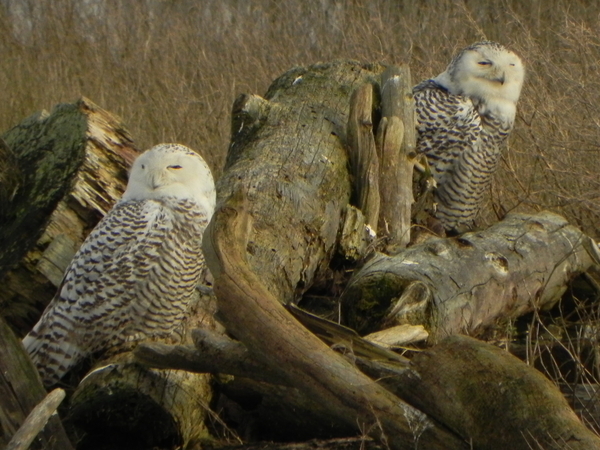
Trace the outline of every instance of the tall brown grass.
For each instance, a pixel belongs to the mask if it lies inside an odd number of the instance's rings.
[[[34,111],[85,96],[121,116],[142,148],[163,141],[178,141],[199,150],[219,173],[228,146],[230,105],[240,92],[264,93],[273,79],[293,66],[342,58],[410,64],[415,82],[441,72],[455,51],[479,39],[498,40],[518,52],[527,64],[528,75],[520,103],[516,127],[485,217],[513,210],[550,208],[563,214],[597,238],[600,215],[600,145],[600,67],[600,5],[588,1],[556,0],[523,2],[516,0],[434,0],[422,2],[391,0],[352,1],[330,0],[202,0],[150,0],[134,2],[123,0],[60,0],[44,3],[33,0],[4,0],[0,9],[0,130],[9,128]]]
[[[234,97],[243,92],[263,94],[273,79],[294,66],[345,58],[411,65],[414,83],[442,72],[456,50],[483,38],[503,43],[523,56],[528,74],[519,106],[517,122],[484,215],[486,222],[509,211],[555,210],[596,238],[600,236],[600,3],[580,0],[439,0],[417,1],[387,0],[352,1],[332,0],[150,0],[135,2],[124,0],[58,0],[46,3],[35,0],[1,0],[0,5],[0,130],[8,129],[33,112],[85,96],[122,118],[141,148],[163,141],[178,141],[203,153],[217,174],[221,170],[229,140],[229,113]]]

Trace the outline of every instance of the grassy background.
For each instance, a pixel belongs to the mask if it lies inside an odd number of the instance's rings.
[[[167,140],[186,144],[202,153],[218,176],[228,147],[231,103],[241,93],[264,94],[273,79],[292,67],[343,58],[411,65],[414,83],[441,73],[456,51],[476,41],[487,39],[501,42],[521,55],[527,67],[527,76],[518,110],[516,125],[483,216],[487,222],[512,210],[527,211],[550,209],[562,214],[596,239],[600,237],[600,80],[600,3],[578,0],[423,0],[419,1],[381,0],[195,0],[52,0],[0,0],[0,130],[8,129],[33,112],[84,96],[121,117],[142,149]],[[568,381],[557,367],[563,363],[552,356],[543,371],[560,383],[598,382],[599,358],[584,354],[579,340],[561,343],[573,368]],[[579,306],[575,300],[574,312],[558,314],[559,330],[567,330],[566,321],[581,323],[596,331],[600,316],[597,307]],[[543,361],[541,346],[534,336],[547,335],[550,325],[536,315],[530,319],[527,361]],[[589,341],[597,349],[597,332]]]
[[[221,169],[229,140],[229,112],[234,98],[242,92],[263,94],[274,78],[294,66],[341,58],[410,64],[414,83],[442,72],[456,50],[481,39],[497,40],[519,53],[525,61],[528,74],[520,102],[516,125],[485,215],[487,219],[507,211],[549,208],[565,215],[596,238],[600,212],[599,184],[600,102],[599,70],[600,50],[600,6],[594,2],[572,0],[416,1],[383,0],[357,1],[327,0],[150,0],[135,2],[124,0],[59,0],[48,3],[34,0],[2,0],[0,10],[0,129],[4,131],[35,111],[85,96],[122,118],[142,149],[160,142],[175,141],[189,145],[205,156],[217,174]]]

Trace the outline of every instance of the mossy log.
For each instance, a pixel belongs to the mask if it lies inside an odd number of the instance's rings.
[[[471,448],[528,450],[533,448],[556,449],[600,449],[600,438],[584,426],[569,405],[557,386],[535,369],[498,347],[464,336],[456,335],[445,339],[439,344],[416,355],[411,361],[410,369],[398,368],[391,364],[362,360],[358,362],[359,367],[392,392],[445,425],[471,443]]]
[[[308,328],[378,384],[426,415],[411,417],[417,448],[429,448],[421,439],[420,433],[430,425],[428,416],[460,436],[474,448],[499,449],[563,448],[582,449],[600,448],[600,438],[582,424],[558,388],[538,371],[500,348],[465,336],[452,336],[433,347],[416,354],[408,366],[401,357],[367,341],[339,325],[305,314],[297,315]],[[245,394],[255,392],[271,400],[265,403],[273,410],[267,423],[280,425],[292,422],[302,431],[318,416],[320,423],[312,428],[314,438],[324,426],[329,428],[329,436],[348,431],[339,420],[325,415],[323,397],[297,396],[287,382],[257,360],[251,360],[252,353],[239,343],[198,330],[194,349],[189,347],[145,344],[136,349],[136,356],[140,362],[158,367],[171,367],[193,371],[219,372],[233,375],[241,380],[231,385],[228,390],[244,389]],[[445,448],[458,448],[448,441]],[[282,404],[274,404],[271,399],[280,399]],[[260,408],[254,414],[265,414]]]
[[[596,246],[591,239],[558,215],[546,211],[535,215],[515,214],[483,231],[468,233],[456,238],[436,238],[410,248],[395,256],[374,255],[350,280],[341,299],[344,316],[347,324],[361,333],[369,333],[384,327],[400,324],[424,325],[433,342],[445,336],[460,333],[476,335],[500,320],[510,320],[538,308],[550,308],[559,300],[573,278],[589,269],[597,260]]]
[[[121,195],[126,185],[128,168],[138,153],[129,134],[119,120],[84,97],[75,104],[58,104],[50,114],[44,111],[32,116],[2,135],[7,151],[0,154],[0,159],[10,151],[10,158],[19,179],[10,190],[10,197],[0,198],[0,272],[3,288],[0,292],[0,313],[15,329],[24,334],[33,326],[55,293],[65,270],[75,252],[90,231]]]
[[[368,84],[377,87],[383,66],[345,62],[332,63],[292,69],[273,82],[264,98],[254,95],[241,95],[234,104],[232,115],[232,139],[223,175],[217,183],[218,202],[225,205],[240,190],[247,199],[248,212],[254,218],[249,232],[246,256],[251,269],[260,275],[267,288],[283,303],[298,300],[303,293],[325,273],[334,254],[343,217],[351,195],[351,182],[348,171],[347,130],[351,95],[358,87]],[[378,102],[368,107],[377,108]]]

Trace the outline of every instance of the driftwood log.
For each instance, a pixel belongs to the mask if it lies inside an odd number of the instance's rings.
[[[350,280],[341,299],[346,323],[361,333],[369,333],[383,327],[399,324],[420,324],[425,326],[434,342],[444,336],[460,333],[474,335],[480,333],[500,320],[510,320],[536,309],[549,309],[557,303],[574,277],[585,272],[598,261],[596,246],[592,240],[560,216],[547,212],[534,215],[511,215],[501,222],[484,231],[468,233],[456,238],[432,239],[422,244],[414,246],[395,256],[375,255]]]

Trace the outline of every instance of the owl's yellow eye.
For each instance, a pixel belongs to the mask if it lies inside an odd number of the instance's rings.
[[[491,62],[487,61],[481,61],[477,63],[482,66],[491,65]]]
[[[174,170],[182,169],[182,166],[178,165],[171,165],[166,168],[171,169],[176,169]]]

